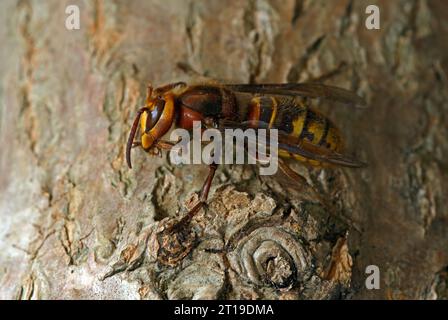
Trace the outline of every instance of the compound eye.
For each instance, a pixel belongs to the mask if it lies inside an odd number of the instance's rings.
[[[149,132],[154,126],[160,118],[163,112],[165,101],[161,99],[157,99],[154,105],[154,109],[150,111],[146,120],[146,124],[145,133]]]

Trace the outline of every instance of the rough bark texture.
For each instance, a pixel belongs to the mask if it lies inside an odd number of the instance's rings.
[[[423,299],[447,298],[448,236],[448,165],[447,80],[448,57],[448,2],[440,0],[341,1],[186,1],[182,0],[124,1],[20,1],[0,1],[1,77],[0,142],[0,298],[26,299],[89,298],[137,299],[142,298],[256,298],[315,299],[338,298]],[[367,169],[309,169],[297,164],[292,165],[331,203],[332,213],[321,203],[303,196],[300,186],[275,178],[261,178],[252,166],[230,166],[219,168],[208,206],[195,218],[189,229],[168,239],[162,230],[193,205],[208,168],[200,166],[171,166],[165,158],[152,158],[140,151],[134,151],[134,170],[128,170],[124,161],[124,145],[135,111],[143,102],[146,83],[161,84],[190,78],[176,67],[176,62],[186,62],[206,76],[237,82],[299,82],[327,74],[326,83],[354,90],[367,99],[371,109],[360,111],[323,101],[317,106],[341,128],[351,149],[370,164]],[[160,263],[160,243],[175,245],[180,238],[185,255],[174,267]],[[376,3],[381,9],[381,31],[369,31],[364,27],[365,7]],[[65,9],[67,4],[78,4],[81,11],[81,30],[69,31],[65,28]],[[381,290],[366,290],[364,269],[374,263],[381,271]]]

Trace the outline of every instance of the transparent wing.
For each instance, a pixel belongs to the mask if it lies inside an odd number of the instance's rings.
[[[367,164],[347,155],[339,153],[324,147],[316,145],[305,140],[292,136],[281,130],[278,130],[278,149],[294,154],[299,155],[308,159],[340,166],[355,168],[365,167]],[[264,128],[268,128],[268,124],[260,121],[251,121],[241,122],[241,123],[228,120],[222,120],[219,125],[219,129],[223,131],[230,128],[233,129]],[[268,148],[270,147],[269,130],[267,130],[267,136],[265,140]],[[257,141],[252,141],[253,143],[257,143]]]
[[[276,95],[299,96],[313,98],[322,98],[335,101],[354,106],[358,108],[366,108],[367,106],[365,100],[353,92],[342,88],[316,83],[287,83],[285,84],[225,84],[226,87],[234,91],[247,93],[270,94]]]

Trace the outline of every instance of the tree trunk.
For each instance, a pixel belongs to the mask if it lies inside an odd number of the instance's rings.
[[[19,1],[1,1],[1,38],[0,189],[0,298],[12,299],[107,298],[111,299],[242,298],[317,299],[339,298],[423,299],[448,298],[448,178],[447,70],[448,66],[448,2],[440,0],[312,1],[303,0],[197,1],[172,0],[134,1]],[[262,177],[253,165],[220,166],[207,204],[184,231],[168,235],[164,230],[191,207],[207,173],[206,165],[173,166],[166,158],[151,157],[138,149],[133,150],[134,169],[128,170],[124,158],[125,141],[138,107],[143,104],[146,85],[192,79],[175,65],[179,62],[187,63],[201,74],[233,82],[298,82],[320,78],[327,84],[351,89],[367,99],[370,109],[359,110],[325,101],[314,102],[342,131],[349,149],[370,165],[362,169],[312,169],[295,162],[292,167],[306,177],[308,184],[320,192],[320,200],[307,196],[302,182],[292,183],[282,176]],[[365,25],[367,5],[377,4],[381,11],[381,30],[368,30]],[[78,4],[81,15],[79,31],[65,28],[66,5]],[[380,268],[380,289],[368,289],[365,284],[369,264]],[[178,245],[179,256],[166,265],[161,247]]]

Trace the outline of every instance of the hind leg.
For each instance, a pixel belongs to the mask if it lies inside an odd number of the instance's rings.
[[[291,168],[283,159],[279,158],[278,161],[280,170],[290,179],[295,182],[304,190],[301,190],[316,200],[320,202],[326,207],[328,207],[328,205],[326,201],[322,198],[320,193],[308,183],[308,181],[300,174],[292,169]]]
[[[290,167],[283,159],[279,158],[279,167],[289,178],[295,182],[299,182],[305,188],[303,191],[309,193],[307,194],[313,197],[318,201],[324,206],[326,210],[330,213],[330,215],[348,225],[361,234],[361,230],[359,228],[350,218],[338,215],[335,214],[336,210],[334,206],[327,201],[316,189],[309,185],[306,179],[301,175],[292,169]]]

